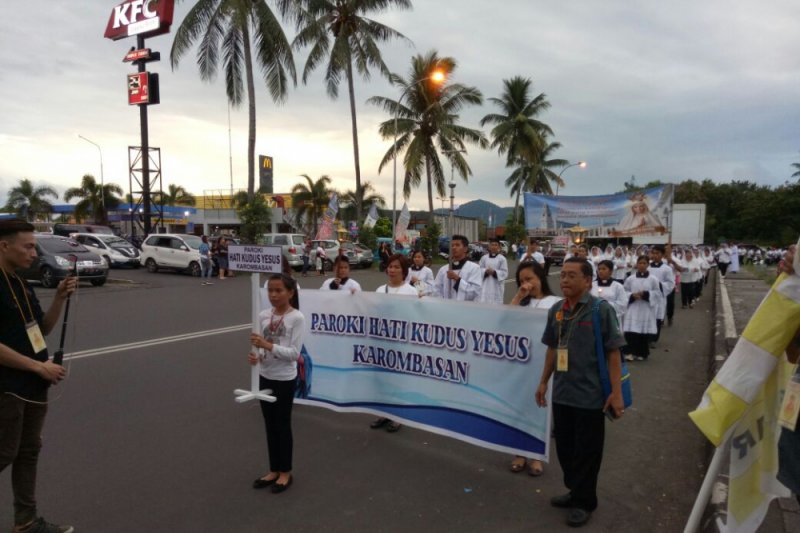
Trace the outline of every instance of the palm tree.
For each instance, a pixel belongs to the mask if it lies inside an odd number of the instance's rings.
[[[169,184],[167,193],[157,193],[156,197],[154,200],[155,203],[160,203],[164,205],[176,206],[180,205],[189,206],[193,206],[197,203],[195,197],[182,186],[173,184]]]
[[[52,212],[53,206],[46,198],[51,195],[54,199],[58,199],[58,194],[52,187],[46,186],[34,186],[30,179],[25,178],[20,180],[19,184],[10,190],[5,209],[15,212],[19,216],[30,222],[36,220],[37,215],[43,215]]]
[[[296,85],[296,73],[291,48],[278,19],[264,0],[197,0],[176,32],[170,54],[171,67],[176,69],[180,59],[198,39],[197,61],[202,81],[211,82],[216,76],[220,60],[225,74],[226,92],[229,103],[237,108],[241,103],[243,98],[243,75],[246,82],[249,113],[248,157],[248,198],[252,198],[255,192],[255,149],[256,133],[255,88],[253,69],[253,51],[274,103],[282,103],[287,98],[288,78]],[[277,10],[282,16],[290,18],[295,15],[295,0],[275,0]]]
[[[436,51],[430,51],[425,56],[419,55],[413,57],[409,77],[405,79],[393,73],[390,78],[393,84],[404,88],[401,96],[407,94],[405,102],[377,96],[370,98],[368,102],[382,107],[394,117],[398,116],[396,133],[394,118],[380,124],[380,133],[384,139],[392,139],[397,132],[397,141],[387,152],[380,163],[379,172],[395,155],[404,150],[403,164],[405,169],[403,191],[406,198],[410,197],[411,187],[418,187],[422,181],[423,169],[426,177],[430,220],[433,221],[433,187],[439,196],[445,195],[446,173],[439,158],[440,151],[466,183],[472,172],[461,152],[465,149],[465,142],[473,143],[483,148],[488,147],[488,142],[481,131],[465,127],[458,124],[460,110],[469,105],[481,105],[483,98],[481,93],[477,88],[455,83],[437,85],[431,79],[433,72],[440,71],[449,78],[456,67],[456,61],[451,57],[439,57]]]
[[[514,223],[517,224],[517,214],[521,192],[528,192],[553,195],[551,182],[556,183],[561,187],[565,185],[559,175],[550,169],[569,165],[569,161],[562,159],[548,159],[553,152],[562,146],[559,142],[548,143],[546,148],[540,153],[541,160],[532,163],[525,159],[520,158],[514,171],[505,181],[505,185],[510,188],[510,194],[516,197],[514,211],[515,216]]]
[[[370,182],[366,181],[361,184],[361,187],[354,190],[349,190],[339,196],[340,203],[343,207],[342,211],[346,214],[343,218],[350,219],[353,215],[358,223],[364,222],[359,217],[358,206],[370,206],[374,204],[380,207],[385,207],[386,203],[384,197],[378,193]]]
[[[800,163],[792,163],[791,166],[796,170],[792,175],[792,177],[800,177]]]
[[[309,217],[313,222],[313,230],[315,236],[317,234],[318,226],[318,220],[323,214],[330,200],[330,191],[329,187],[331,180],[329,176],[324,175],[315,181],[308,176],[304,174],[300,177],[305,178],[306,183],[301,182],[296,184],[291,190],[292,200],[296,215],[296,220],[308,219]]]
[[[296,49],[311,45],[311,50],[304,67],[302,81],[306,83],[310,75],[327,56],[325,79],[328,95],[334,99],[338,97],[339,84],[344,74],[347,80],[349,96],[355,167],[356,190],[361,189],[361,180],[353,73],[353,66],[365,81],[370,79],[369,67],[377,68],[383,75],[389,76],[389,71],[381,56],[377,43],[388,41],[393,38],[408,39],[400,33],[367,17],[373,13],[380,13],[393,6],[403,9],[411,9],[411,0],[301,0],[304,5],[301,28],[293,43]],[[361,220],[362,204],[357,197],[355,207],[357,220]]]
[[[64,200],[69,201],[75,198],[81,199],[75,206],[75,218],[82,221],[91,214],[95,224],[108,224],[107,211],[118,207],[121,202],[119,195],[123,194],[121,187],[112,183],[107,183],[101,186],[91,174],[86,174],[82,178],[80,187],[69,188],[64,194]]]
[[[536,118],[551,106],[543,92],[531,99],[533,85],[530,79],[517,76],[503,81],[503,92],[499,98],[488,98],[492,103],[500,109],[500,113],[488,113],[480,122],[481,126],[488,124],[495,125],[491,131],[492,142],[491,147],[497,149],[500,155],[506,154],[506,167],[518,167],[506,181],[506,185],[512,188],[511,194],[516,194],[514,221],[516,225],[520,194],[533,175],[542,174],[534,169],[538,162],[547,160],[544,150],[552,151],[561,146],[557,144],[548,146],[546,140],[547,135],[552,135],[552,129],[546,124]],[[548,181],[551,177],[546,177],[539,187],[550,190]]]

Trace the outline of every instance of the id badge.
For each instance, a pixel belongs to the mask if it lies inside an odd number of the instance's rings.
[[[568,372],[568,348],[557,348],[557,363],[556,368],[558,372]]]
[[[800,374],[796,373],[789,381],[785,389],[783,402],[780,411],[778,421],[781,426],[786,428],[791,431],[795,430],[800,412]]]
[[[46,343],[38,324],[35,320],[30,322],[26,323],[26,330],[29,340],[34,351],[34,353],[39,353],[47,348]]]

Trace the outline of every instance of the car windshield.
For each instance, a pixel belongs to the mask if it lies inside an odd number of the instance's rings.
[[[195,236],[184,236],[183,239],[190,248],[195,250],[199,250],[200,244],[202,244],[202,238]]]
[[[47,252],[56,254],[62,253],[88,252],[88,250],[77,242],[71,240],[63,239],[48,238],[38,240],[39,245]]]
[[[132,245],[127,241],[119,237],[112,235],[104,235],[96,234],[95,237],[99,239],[109,246],[115,248],[128,248]]]

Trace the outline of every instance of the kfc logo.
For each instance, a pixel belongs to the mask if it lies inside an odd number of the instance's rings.
[[[168,32],[172,22],[174,7],[174,0],[128,0],[113,8],[106,29],[104,37],[116,40],[137,35],[142,35],[146,38]]]

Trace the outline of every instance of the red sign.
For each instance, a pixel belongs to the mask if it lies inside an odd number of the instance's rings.
[[[149,73],[147,72],[128,74],[128,101],[129,105],[137,105],[148,104],[150,101],[150,92]]]
[[[151,55],[151,51],[148,47],[144,49],[134,50],[133,49],[127,53],[123,59],[123,62],[128,62],[137,61],[143,59],[149,59]]]
[[[142,35],[146,37],[150,37],[168,32],[172,22],[174,6],[174,0],[127,0],[113,8],[104,34],[105,38],[116,40],[136,35]]]

